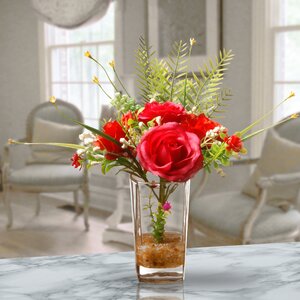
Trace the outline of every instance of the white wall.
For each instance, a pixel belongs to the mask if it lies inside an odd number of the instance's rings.
[[[232,49],[235,55],[234,59],[229,67],[229,70],[224,81],[224,86],[231,88],[233,95],[232,100],[228,103],[227,112],[224,119],[219,120],[230,129],[230,134],[240,130],[250,124],[251,120],[251,29],[252,1],[230,0],[223,0],[223,46],[227,49]],[[230,167],[223,169],[227,175],[224,179],[213,173],[209,177],[208,183],[204,192],[209,193],[219,191],[233,190],[241,187],[247,178],[250,169],[246,167]],[[247,145],[248,150],[251,147]]]
[[[30,0],[0,0],[0,101],[1,105],[0,112],[0,145],[1,149],[9,137],[23,137],[25,133],[25,121],[29,111],[40,101],[39,79],[38,32],[37,19],[30,6]]]

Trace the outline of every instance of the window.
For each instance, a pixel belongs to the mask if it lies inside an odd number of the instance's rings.
[[[95,57],[105,66],[114,58],[115,22],[115,12],[114,3],[112,3],[109,8],[106,15],[97,22],[73,30],[63,29],[51,25],[45,24],[46,69],[48,70],[47,78],[48,78],[47,86],[48,94],[69,102],[77,106],[83,114],[85,121],[88,125],[98,127],[99,121],[99,116],[101,109],[101,105],[108,102],[108,98],[96,85],[92,83],[92,77],[96,75],[99,79],[103,87],[109,95],[113,95],[113,90],[103,71],[92,61],[88,59],[84,56],[84,52],[88,51]],[[114,80],[112,70],[107,67],[110,77]]]
[[[274,19],[273,33],[274,49],[274,84],[273,86],[275,106],[292,91],[296,92],[296,97],[291,101],[290,101],[274,112],[274,121],[277,121],[295,112],[300,112],[300,28],[300,0],[278,0],[276,9],[277,13]]]

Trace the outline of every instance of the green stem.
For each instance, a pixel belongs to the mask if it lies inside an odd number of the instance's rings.
[[[111,79],[103,65],[99,62],[93,57],[90,57],[90,59],[91,59],[95,62],[102,68],[105,73],[105,74],[107,77],[109,81],[114,88],[117,93],[118,91],[118,89],[117,88]]]
[[[272,125],[266,127],[262,129],[258,130],[253,133],[248,135],[243,138],[242,137],[242,141],[244,141],[257,135],[263,132],[276,126],[284,123],[293,119],[294,118],[289,118],[285,119]]]
[[[121,86],[124,90],[126,94],[130,97],[129,93],[128,92],[120,79],[116,70],[114,66],[113,68],[114,73],[116,77],[116,78],[120,84]]]
[[[186,94],[187,80],[188,72],[187,70],[185,76],[184,91],[184,95],[183,106],[187,105],[186,104],[185,101],[186,103]],[[190,58],[192,50],[192,48],[193,44],[191,43],[190,45],[188,57],[188,62],[190,62]]]
[[[283,100],[278,104],[271,109],[270,111],[265,114],[260,118],[241,131],[240,134],[243,135],[247,132],[253,128],[251,127],[253,127],[258,124],[270,115],[280,106],[285,102],[294,96],[294,95],[292,92],[290,95]]]
[[[180,39],[180,43],[179,45],[177,54],[175,67],[172,78],[171,87],[170,99],[172,100],[173,94],[173,89],[175,81],[176,75],[177,75],[177,71],[179,63],[180,55],[180,51],[182,46],[182,42]]]
[[[111,99],[113,98],[107,93],[99,82],[96,83],[110,100]]]
[[[214,155],[208,162],[207,161],[203,167],[204,168],[212,162],[216,160],[222,153],[225,149],[225,145],[226,145],[224,142],[223,144],[220,148],[216,155]]]

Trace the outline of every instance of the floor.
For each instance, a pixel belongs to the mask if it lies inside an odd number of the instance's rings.
[[[59,208],[63,203],[43,197],[41,204],[41,214],[37,217],[34,216],[35,206],[35,197],[24,194],[20,194],[14,193],[12,199],[12,205],[14,216],[14,224],[12,229],[6,231],[6,217],[2,199],[3,195],[0,192],[0,258],[22,257],[35,256],[60,255],[67,255],[97,253],[106,253],[132,250],[132,247],[117,243],[108,243],[104,244],[102,241],[102,234],[105,228],[105,218],[110,214],[94,210],[90,211],[90,232],[84,230],[82,215],[75,219],[74,212]]]

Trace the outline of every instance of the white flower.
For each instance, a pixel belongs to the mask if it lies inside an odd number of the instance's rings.
[[[87,132],[85,132],[81,134],[80,133],[79,138],[82,142],[83,140],[83,144],[86,146],[92,144],[96,139],[95,135],[91,133]]]
[[[92,156],[96,159],[100,159],[104,157],[103,155],[97,154],[93,154]]]
[[[219,131],[220,131],[220,127],[218,126],[217,126],[213,129],[213,133],[214,131],[215,133]]]
[[[86,149],[79,149],[75,152],[80,156],[84,153],[85,153]]]

